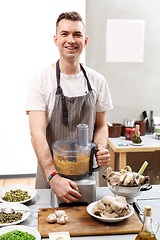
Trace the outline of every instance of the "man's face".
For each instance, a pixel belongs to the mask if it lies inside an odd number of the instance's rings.
[[[82,22],[80,21],[73,21],[64,19],[60,21],[57,28],[57,33],[55,37],[54,35],[54,41],[59,50],[60,54],[61,57],[69,59],[73,59],[75,60],[80,57],[84,47],[87,45],[88,39],[89,38],[85,37],[85,28]]]

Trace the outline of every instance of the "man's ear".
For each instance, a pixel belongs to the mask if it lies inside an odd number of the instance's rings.
[[[53,37],[55,45],[57,45],[57,37],[58,36],[54,35],[54,39]]]
[[[85,42],[84,47],[87,46],[88,42],[88,37],[85,37]]]

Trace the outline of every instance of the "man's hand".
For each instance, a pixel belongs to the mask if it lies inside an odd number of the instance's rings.
[[[82,197],[78,190],[77,184],[69,179],[65,178],[62,177],[57,174],[51,179],[49,183],[53,192],[63,201],[67,203],[75,202]]]
[[[102,147],[99,143],[98,146],[98,152],[96,153],[97,165],[101,166],[105,166],[109,165],[110,157],[109,150],[104,148],[102,148]]]

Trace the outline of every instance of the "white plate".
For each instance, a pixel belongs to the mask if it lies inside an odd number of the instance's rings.
[[[8,203],[4,202],[6,203],[0,203],[0,209],[5,208],[13,208],[15,210],[28,210],[30,209],[26,206],[22,204],[16,203]],[[23,213],[22,218],[22,219],[15,222],[9,223],[0,223],[0,227],[5,226],[14,225],[24,221],[25,220],[29,217],[30,213],[31,212],[21,212]]]
[[[129,206],[129,213],[126,215],[122,217],[114,218],[105,218],[98,216],[93,213],[93,209],[94,205],[99,201],[95,201],[97,202],[94,202],[88,205],[87,208],[87,212],[92,216],[96,218],[101,221],[106,222],[119,222],[124,220],[128,218],[133,215],[134,211],[133,207],[130,205]]]
[[[137,146],[141,146],[145,143],[142,142],[140,143],[136,143],[130,142],[130,145]]]
[[[36,190],[30,186],[28,185],[18,184],[14,184],[12,185],[8,185],[1,188],[0,189],[0,202],[9,202],[2,199],[2,197],[6,194],[4,193],[11,191],[9,190],[14,190],[19,189],[23,191],[27,191],[28,193],[28,195],[32,196],[28,199],[23,201],[15,202],[18,203],[24,203],[29,201],[34,198],[36,194]]]
[[[0,237],[1,235],[14,230],[20,230],[18,231],[29,232],[27,233],[31,234],[36,237],[36,240],[40,240],[41,238],[41,236],[39,232],[33,228],[26,226],[19,225],[16,225],[12,226],[0,228]]]

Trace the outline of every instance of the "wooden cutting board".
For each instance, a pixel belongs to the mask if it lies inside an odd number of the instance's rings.
[[[130,217],[121,222],[117,223],[105,223],[98,220],[91,216],[87,213],[86,206],[75,206],[77,207],[49,208],[43,208],[39,209],[41,210],[38,214],[38,230],[40,233],[42,238],[43,237],[48,237],[50,232],[62,232],[69,231],[71,237],[72,236],[77,236],[98,235],[119,234],[137,233],[140,231],[142,224],[135,212],[131,217]],[[57,223],[53,223],[53,224],[47,222],[46,219],[48,215],[55,212],[55,210],[64,210],[69,218],[69,222],[65,225],[61,225]]]

